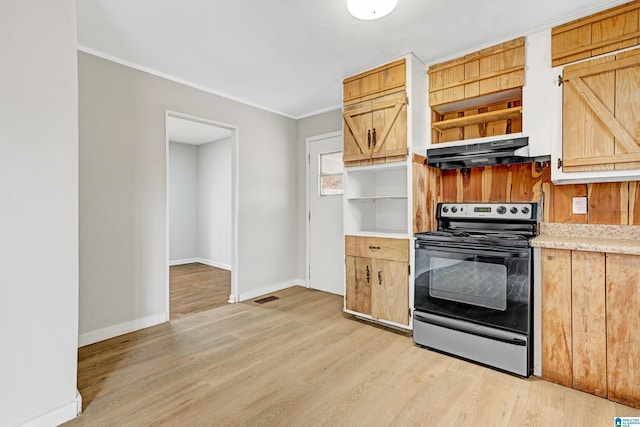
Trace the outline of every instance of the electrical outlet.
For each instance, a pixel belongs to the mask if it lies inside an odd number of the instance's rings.
[[[587,197],[573,197],[572,200],[572,213],[575,214],[587,214]]]

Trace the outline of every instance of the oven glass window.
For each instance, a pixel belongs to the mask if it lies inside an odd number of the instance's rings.
[[[446,258],[430,257],[430,269],[429,292],[431,297],[483,307],[495,310],[504,311],[507,307],[507,267],[503,264],[488,263],[477,260],[469,261]]]

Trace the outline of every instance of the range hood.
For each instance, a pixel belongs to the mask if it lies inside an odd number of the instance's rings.
[[[528,137],[517,138],[471,144],[429,149],[426,152],[428,164],[437,168],[448,170],[449,169],[456,169],[507,164],[532,162],[543,160],[529,157]]]

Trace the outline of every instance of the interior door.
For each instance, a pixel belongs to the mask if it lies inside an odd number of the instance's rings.
[[[342,135],[309,140],[308,196],[309,202],[307,218],[309,222],[309,270],[308,274],[309,284],[311,288],[340,295],[344,295],[344,245],[343,236],[342,155]]]

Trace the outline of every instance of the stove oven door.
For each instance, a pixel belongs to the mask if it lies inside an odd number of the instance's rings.
[[[528,334],[531,311],[531,248],[489,248],[475,247],[462,243],[448,243],[444,246],[417,241],[416,245],[415,304],[416,311],[448,317],[506,330]]]

